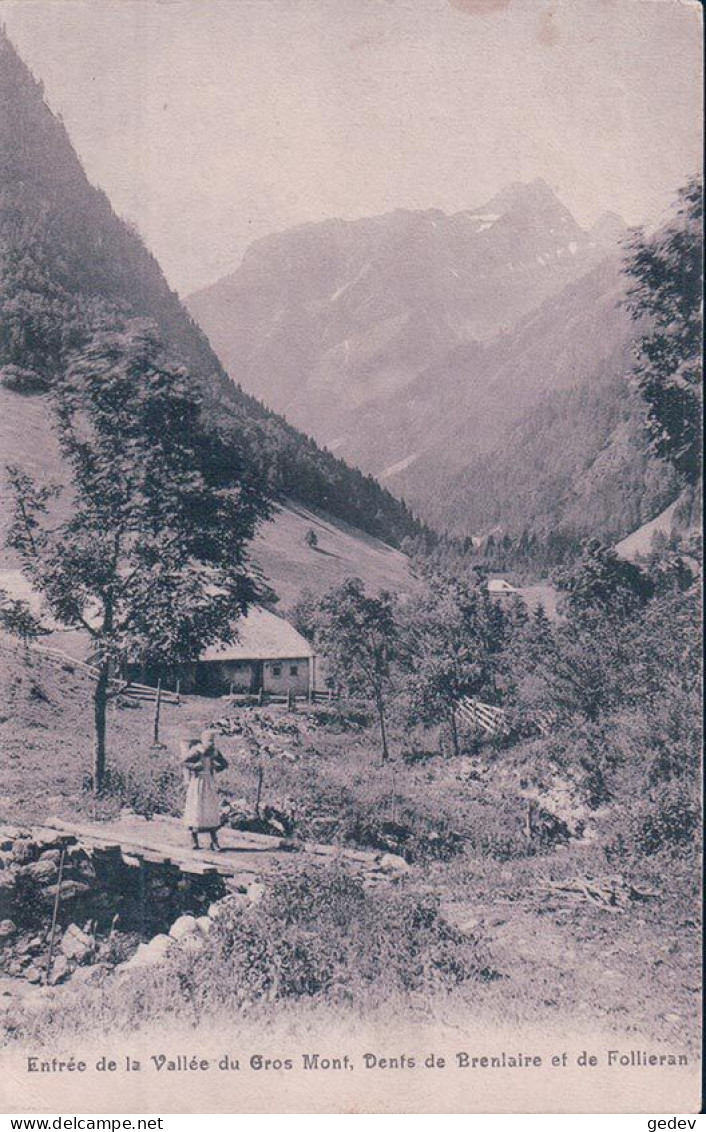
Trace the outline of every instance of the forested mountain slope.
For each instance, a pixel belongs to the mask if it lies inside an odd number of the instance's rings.
[[[29,408],[32,398],[41,397],[69,350],[89,329],[101,326],[116,310],[127,316],[143,316],[156,321],[169,348],[182,360],[201,388],[210,423],[226,435],[236,450],[245,449],[259,462],[273,494],[321,508],[394,544],[418,528],[408,510],[370,478],[346,466],[248,395],[227,375],[202,331],[196,326],[135,230],[116,216],[103,192],[89,184],[65,129],[44,101],[42,84],[35,81],[4,34],[0,31],[0,286],[0,386],[15,399],[20,430],[25,405],[28,419],[37,411]]]

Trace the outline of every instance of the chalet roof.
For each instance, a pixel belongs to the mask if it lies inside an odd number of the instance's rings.
[[[260,607],[252,607],[247,616],[238,621],[238,639],[231,644],[209,646],[199,657],[200,661],[301,659],[314,657],[315,651],[307,640],[286,620]],[[55,625],[54,630],[42,643],[61,650],[77,659],[86,660],[91,652],[90,638],[83,630],[67,630]],[[35,614],[41,611],[41,599],[19,570],[0,570],[0,587],[10,594],[15,600],[25,600]],[[50,625],[53,620],[46,618]]]
[[[199,656],[199,661],[303,659],[313,657],[315,652],[310,643],[286,620],[260,607],[253,607],[246,616],[238,622],[238,638],[233,644],[210,646]]]

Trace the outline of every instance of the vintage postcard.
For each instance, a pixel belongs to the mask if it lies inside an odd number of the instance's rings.
[[[701,1103],[701,615],[702,13],[692,0],[0,0],[0,1110],[18,1113],[696,1113]]]

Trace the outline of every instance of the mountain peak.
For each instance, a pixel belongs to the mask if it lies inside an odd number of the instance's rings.
[[[551,210],[559,211],[570,215],[546,181],[541,177],[528,182],[511,182],[497,193],[487,204],[483,205],[483,210],[487,212],[494,212],[502,214],[511,212],[540,210],[544,212]]]

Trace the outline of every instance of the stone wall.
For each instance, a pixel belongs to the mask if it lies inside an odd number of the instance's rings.
[[[177,918],[186,913],[197,917],[204,914],[211,904],[224,896],[226,889],[222,876],[182,872],[176,865],[123,855],[118,848],[81,845],[75,838],[48,830],[34,831],[0,827],[0,973],[37,982],[44,981],[49,951],[52,916],[58,887],[62,853],[64,858],[55,935],[56,958],[53,964],[53,982],[61,977],[118,941],[132,937],[134,944],[167,931]]]

